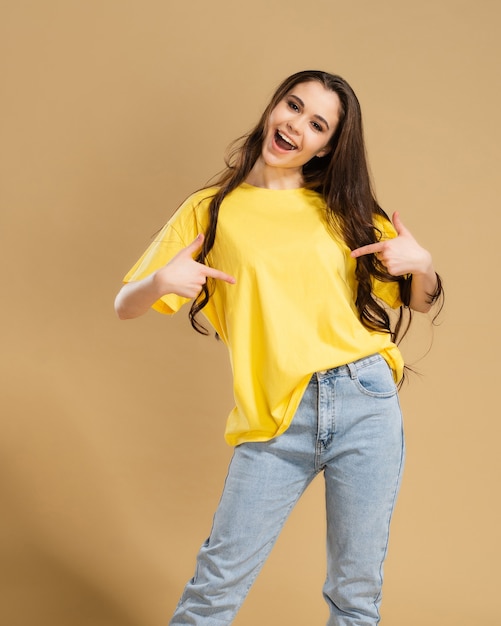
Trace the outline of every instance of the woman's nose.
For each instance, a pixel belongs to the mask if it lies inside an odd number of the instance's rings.
[[[293,121],[288,121],[286,125],[288,131],[292,134],[298,134],[298,129],[297,124],[292,122]]]

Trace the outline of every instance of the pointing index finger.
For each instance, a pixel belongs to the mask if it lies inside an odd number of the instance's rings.
[[[236,279],[228,274],[222,271],[206,266],[205,272],[206,276],[221,280],[231,284],[236,284]]]
[[[351,252],[350,256],[353,258],[357,258],[364,255],[375,253],[382,251],[384,247],[384,242],[377,242],[379,243],[370,244],[356,249]]]

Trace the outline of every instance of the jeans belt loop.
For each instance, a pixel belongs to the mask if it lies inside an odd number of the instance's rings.
[[[357,378],[357,368],[355,363],[351,362],[346,364],[349,370],[351,379],[353,379]]]

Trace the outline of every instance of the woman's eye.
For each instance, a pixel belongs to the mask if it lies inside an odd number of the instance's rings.
[[[312,122],[312,125],[315,130],[319,132],[323,130],[322,126],[316,122]]]
[[[299,106],[293,101],[289,101],[288,104],[289,107],[293,110],[297,112],[299,111]]]

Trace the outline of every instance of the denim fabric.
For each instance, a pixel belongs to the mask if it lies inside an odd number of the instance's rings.
[[[387,550],[390,521],[399,487],[404,457],[402,422],[397,392],[390,370],[381,355],[374,355],[350,364],[314,374],[289,429],[279,437],[263,443],[243,443],[235,449],[211,533],[198,554],[195,575],[185,589],[170,625],[223,626],[231,623],[274,544],[290,512],[308,485],[319,472],[323,472],[325,479],[327,522],[327,576],[323,591],[329,610],[328,626],[372,626],[379,623],[383,564]]]

